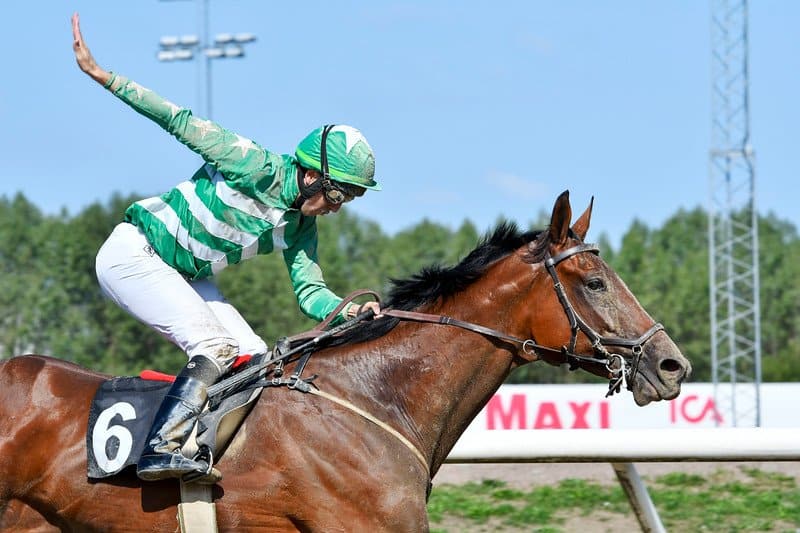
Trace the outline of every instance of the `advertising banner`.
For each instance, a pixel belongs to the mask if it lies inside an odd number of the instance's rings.
[[[512,430],[575,429],[654,429],[659,428],[732,427],[730,420],[726,420],[724,411],[717,408],[712,383],[689,383],[684,385],[680,396],[674,400],[655,402],[643,407],[637,406],[627,390],[606,399],[607,386],[602,384],[568,385],[503,385],[470,425],[465,434],[474,437],[479,433]],[[800,427],[800,410],[795,406],[800,394],[800,383],[767,383],[760,386],[762,427]],[[731,389],[729,384],[718,388],[720,398]],[[740,386],[740,390],[752,392],[753,386]],[[741,400],[753,404],[752,396]]]

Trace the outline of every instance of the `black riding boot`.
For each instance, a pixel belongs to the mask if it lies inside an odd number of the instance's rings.
[[[205,356],[195,356],[180,372],[164,398],[155,417],[146,445],[137,464],[137,474],[139,478],[150,481],[168,478],[179,478],[188,473],[207,471],[207,465],[185,457],[181,453],[181,449],[192,430],[197,417],[201,413],[207,398],[207,388],[219,378],[220,371],[216,364]]]

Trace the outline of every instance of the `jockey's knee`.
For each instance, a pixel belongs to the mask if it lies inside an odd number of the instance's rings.
[[[264,340],[256,335],[253,335],[239,341],[239,351],[240,355],[259,355],[267,353],[268,347]]]
[[[219,366],[221,371],[227,370],[233,363],[240,353],[239,344],[235,339],[229,338],[215,338],[200,342],[187,352],[190,359],[196,356],[204,356],[212,360]]]

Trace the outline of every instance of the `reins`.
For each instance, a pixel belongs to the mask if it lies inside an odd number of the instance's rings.
[[[397,318],[403,320],[449,325],[482,334],[483,335],[522,345],[527,342],[516,337],[508,335],[497,330],[480,325],[460,320],[444,315],[429,314],[425,313],[397,310],[389,308],[381,311],[383,315]]]

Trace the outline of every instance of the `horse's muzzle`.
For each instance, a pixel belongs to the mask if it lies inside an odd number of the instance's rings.
[[[691,374],[691,365],[675,344],[666,333],[661,332],[645,345],[639,369],[630,385],[636,404],[642,406],[654,401],[675,399],[680,393],[681,383]]]

